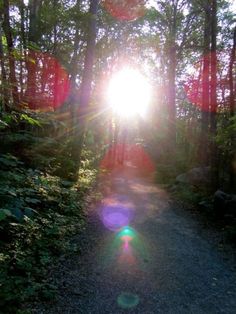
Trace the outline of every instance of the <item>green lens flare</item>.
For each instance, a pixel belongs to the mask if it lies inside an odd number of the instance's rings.
[[[106,242],[104,242],[104,246],[101,251],[100,256],[102,263],[105,266],[111,263],[118,263],[119,267],[122,265],[128,264],[129,266],[133,265],[137,263],[139,269],[144,271],[150,267],[150,265],[148,262],[150,259],[149,252],[151,248],[149,244],[144,237],[141,236],[139,232],[127,225],[122,228],[116,233],[108,236]]]
[[[129,236],[130,238],[134,238],[136,234],[134,230],[131,227],[127,226],[123,228],[122,228],[118,234],[117,233],[118,238],[121,238],[125,236]]]
[[[121,293],[118,297],[117,302],[120,307],[124,309],[130,309],[137,306],[139,302],[139,297],[137,295],[130,293]]]

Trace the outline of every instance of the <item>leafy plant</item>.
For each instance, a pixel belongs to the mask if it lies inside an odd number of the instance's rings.
[[[33,118],[26,114],[21,114],[20,116],[20,120],[23,121],[24,121],[32,125],[35,125],[41,127],[42,125],[39,121],[39,120]]]
[[[52,173],[35,168],[31,168],[12,154],[1,154],[0,159],[0,262],[0,306],[4,313],[17,313],[20,304],[33,299],[37,297],[46,300],[53,298],[57,290],[56,286],[47,275],[50,267],[61,253],[72,249],[69,239],[73,233],[83,229],[84,223],[84,216],[83,212],[84,196],[93,183],[96,177],[96,172],[88,159],[83,165],[91,169],[81,168],[81,176],[80,181],[76,183],[59,177]]]
[[[7,218],[12,216],[11,212],[7,209],[1,208],[0,211],[0,221],[5,220]]]

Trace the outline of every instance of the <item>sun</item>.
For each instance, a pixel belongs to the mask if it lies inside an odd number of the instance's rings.
[[[151,89],[150,85],[147,80],[138,70],[130,68],[124,68],[114,75],[111,80],[108,86],[108,93],[107,93],[109,105],[113,108],[114,112],[119,115],[125,117],[129,117],[137,115],[144,117],[146,113],[150,100],[151,96]]]

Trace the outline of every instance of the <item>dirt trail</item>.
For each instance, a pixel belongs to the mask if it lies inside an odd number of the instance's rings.
[[[166,313],[197,314],[236,313],[236,273],[235,262],[230,254],[220,251],[213,240],[214,236],[209,232],[205,232],[196,220],[173,204],[165,192],[149,181],[136,176],[126,169],[114,175],[111,180],[110,188],[101,205],[90,213],[90,220],[87,233],[73,240],[83,242],[83,251],[87,254],[75,256],[61,262],[60,270],[57,276],[60,287],[60,293],[55,303],[35,309],[34,313],[93,314],[118,313],[135,313],[139,314]]]

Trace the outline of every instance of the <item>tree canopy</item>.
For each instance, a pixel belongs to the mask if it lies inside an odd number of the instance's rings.
[[[78,199],[76,192],[79,188],[82,196],[86,194],[97,173],[117,169],[126,162],[132,162],[143,172],[152,173],[158,183],[170,185],[174,184],[177,176],[195,169],[202,169],[207,177],[203,186],[191,186],[191,193],[197,189],[201,199],[209,199],[218,189],[234,194],[236,185],[236,137],[236,10],[233,1],[219,0],[125,0],[119,1],[101,0],[0,0],[0,177],[0,194],[2,198],[0,205],[0,231],[11,243],[13,234],[21,234],[12,250],[2,258],[8,266],[12,263],[20,269],[13,257],[19,253],[18,247],[24,247],[23,234],[30,234],[29,242],[34,244],[33,227],[40,238],[40,223],[46,230],[42,238],[45,242],[46,234],[55,241],[57,236],[61,236],[57,226],[68,226],[69,203]],[[20,231],[20,225],[26,217],[30,219],[39,215],[40,219]],[[77,222],[81,220],[79,205],[74,205],[71,214]],[[10,284],[3,292],[4,305],[11,289]],[[57,204],[59,208],[54,219],[51,204]],[[39,256],[44,261],[50,258],[47,250]],[[110,82],[116,82],[113,92],[109,94]],[[54,220],[55,234],[48,227]],[[36,242],[36,251],[40,249],[41,242]],[[29,260],[37,253],[31,251]],[[144,102],[148,99],[148,104],[144,111]],[[3,243],[5,253],[9,245]],[[10,298],[17,302],[11,293]],[[21,265],[25,272],[26,265]],[[43,209],[39,214],[41,204]]]

